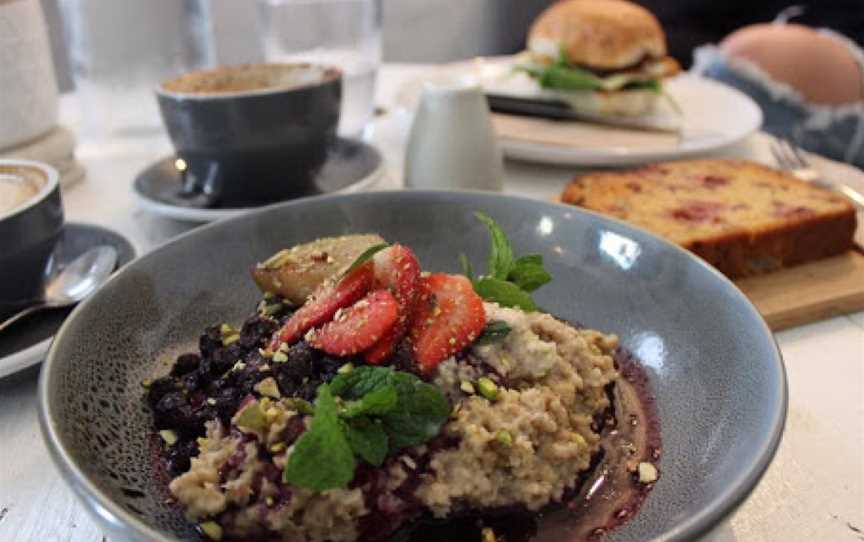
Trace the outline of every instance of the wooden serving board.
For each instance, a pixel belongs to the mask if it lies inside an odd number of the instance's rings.
[[[763,316],[772,330],[776,331],[864,309],[864,253],[859,249],[831,258],[801,265],[768,274],[734,281],[754,304]]]

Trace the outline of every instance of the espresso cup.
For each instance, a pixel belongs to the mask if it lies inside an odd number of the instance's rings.
[[[222,67],[189,73],[162,83],[156,92],[163,121],[176,151],[175,165],[183,179],[181,195],[204,198],[207,206],[237,206],[254,205],[292,198],[312,192],[315,177],[327,159],[328,151],[335,141],[340,110],[342,75],[337,68],[300,63],[282,64],[273,63]]]
[[[27,160],[0,159],[0,318],[7,316],[41,299],[48,261],[62,230],[64,218],[57,171],[49,165]]]

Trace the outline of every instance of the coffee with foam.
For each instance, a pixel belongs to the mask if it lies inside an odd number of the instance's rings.
[[[0,216],[9,214],[33,200],[45,185],[47,181],[44,173],[38,169],[25,166],[11,165],[0,165]]]

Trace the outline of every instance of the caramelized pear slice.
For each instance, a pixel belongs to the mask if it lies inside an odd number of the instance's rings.
[[[366,250],[374,245],[385,243],[378,234],[358,234],[318,239],[312,242],[299,245],[278,252],[263,262],[256,264],[251,271],[253,280],[262,291],[277,294],[296,305],[302,305],[315,289],[327,279],[342,272],[349,266]]]

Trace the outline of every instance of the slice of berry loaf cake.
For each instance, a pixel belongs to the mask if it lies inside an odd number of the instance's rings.
[[[692,160],[660,163],[626,171],[592,173],[575,178],[562,193],[562,201],[624,220],[675,242],[697,254],[729,277],[743,277],[842,253],[852,248],[856,224],[855,208],[842,196],[802,181],[788,174],[753,162],[728,160]]]

